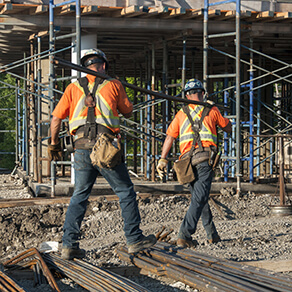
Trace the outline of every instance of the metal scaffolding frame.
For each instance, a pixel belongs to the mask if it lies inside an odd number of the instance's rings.
[[[263,140],[259,137],[252,137],[255,133],[259,136],[262,126],[271,134],[279,133],[284,134],[291,134],[291,116],[283,111],[283,101],[291,102],[282,94],[291,92],[291,74],[281,75],[280,71],[287,72],[292,65],[253,49],[253,44],[251,39],[249,48],[240,43],[240,20],[241,16],[240,1],[223,1],[209,4],[209,0],[205,0],[204,14],[203,49],[203,80],[205,88],[214,88],[218,85],[218,90],[208,96],[230,106],[231,112],[224,112],[234,121],[233,132],[229,139],[226,134],[222,137],[225,158],[223,174],[226,181],[233,177],[237,179],[237,191],[240,192],[240,181],[244,174],[242,170],[243,163],[249,163],[247,170],[250,182],[254,181],[254,168],[258,177],[276,173],[274,164],[279,149],[275,149],[273,138]],[[33,175],[35,181],[42,182],[43,177],[42,170],[44,161],[48,161],[43,150],[43,143],[48,140],[49,136],[44,134],[50,122],[50,117],[44,119],[42,104],[45,103],[50,114],[63,89],[56,88],[57,84],[73,78],[64,74],[60,77],[55,76],[55,67],[52,61],[53,56],[59,55],[75,46],[78,54],[76,59],[80,61],[80,41],[81,37],[80,22],[80,4],[78,0],[64,2],[56,5],[50,0],[49,50],[42,51],[40,36],[34,36],[31,40],[31,55],[1,68],[18,80],[23,80],[23,87],[3,84],[15,89],[16,101],[16,152],[16,163],[20,162],[27,175]],[[123,133],[125,152],[128,164],[135,174],[147,180],[156,181],[157,177],[155,173],[155,166],[165,134],[168,125],[177,110],[177,104],[164,99],[159,99],[152,94],[143,92],[140,88],[156,91],[176,96],[178,87],[183,87],[186,79],[186,61],[188,34],[182,34],[178,37],[182,40],[181,53],[182,57],[181,76],[177,75],[176,70],[170,74],[170,65],[172,56],[169,54],[167,41],[163,39],[159,41],[160,49],[156,49],[155,43],[150,47],[145,49],[145,69],[135,67],[134,76],[129,76],[124,71],[123,81],[128,77],[134,77],[134,84],[140,84],[134,91],[134,119],[127,119],[121,118],[121,129]],[[210,6],[236,2],[235,31],[219,34],[208,34],[208,11]],[[54,8],[76,2],[76,32],[65,35],[55,36],[57,30],[54,24]],[[209,54],[210,50],[235,61],[235,72],[230,73],[226,64],[224,74],[219,74],[208,68]],[[235,37],[235,56],[217,49],[209,43],[213,39],[224,38]],[[262,90],[273,85],[281,83],[286,86],[280,93],[281,99],[271,94],[272,101],[269,105],[261,100]],[[50,164],[50,175],[53,196],[56,182],[55,170],[57,165],[61,166],[61,175],[65,175],[65,165],[71,165],[70,161],[65,161]],[[54,43],[59,39],[66,38],[76,36],[76,44],[57,50]],[[41,61],[49,57],[49,76],[48,85],[43,82],[42,65]],[[277,66],[271,70],[267,70],[262,64],[257,65],[254,59],[256,54],[258,62],[269,61],[279,63],[282,67]],[[259,109],[263,109],[278,119],[277,125],[267,122]],[[162,49],[162,74],[156,70],[156,62],[160,57],[157,53]],[[177,144],[170,155],[170,161],[175,160],[179,151]],[[12,73],[12,69],[23,65],[23,76]],[[241,57],[241,50],[248,52],[249,62]],[[248,66],[248,81],[243,81],[244,74],[243,70]],[[127,153],[127,147],[133,141],[133,153]],[[260,169],[264,163],[269,163],[269,169]],[[264,81],[270,76],[275,76],[276,80]],[[65,137],[68,133],[63,129],[60,137]],[[175,55],[173,61],[174,68],[178,67]],[[244,100],[243,95],[249,95],[249,103]],[[274,100],[278,101],[278,108],[273,108]],[[246,127],[248,134],[243,138],[243,131]],[[195,59],[191,65],[193,76]],[[242,115],[248,115],[248,120],[243,120]],[[263,73],[256,76],[255,71]],[[242,151],[246,147],[250,149]],[[235,82],[230,81],[231,77]]]

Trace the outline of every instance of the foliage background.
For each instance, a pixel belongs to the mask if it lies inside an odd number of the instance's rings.
[[[1,90],[0,99],[0,131],[4,131],[10,130],[14,132],[0,132],[0,168],[9,169],[13,169],[15,162],[15,154],[2,154],[4,151],[5,153],[10,152],[15,153],[15,131],[14,133],[15,127],[15,110],[5,110],[15,108],[15,88],[9,88],[9,84],[15,86],[16,79],[7,74],[0,74],[0,86]]]

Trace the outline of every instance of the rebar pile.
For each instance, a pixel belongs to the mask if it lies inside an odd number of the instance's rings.
[[[233,291],[235,292],[244,291],[248,292],[253,291],[281,291],[285,292],[292,291],[292,280],[290,277],[272,273],[266,270],[257,268],[244,264],[217,258],[202,254],[190,249],[182,249],[164,242],[158,242],[154,247],[149,249],[145,252],[141,252],[136,254],[128,254],[127,249],[125,248],[118,249],[120,259],[133,264],[140,268],[160,276],[165,276],[184,283],[191,287],[205,291]]]
[[[99,267],[94,266],[81,260],[76,259],[73,261],[62,260],[59,256],[51,254],[44,254],[43,257],[47,264],[63,274],[84,288],[90,291],[97,292],[95,291],[114,292],[120,291],[139,292],[145,292],[149,291],[145,288],[123,277],[113,273],[105,270]]]
[[[0,291],[7,292],[13,291],[14,292],[24,292],[28,291],[18,285],[20,284],[15,282],[15,280],[11,278],[6,274],[4,272],[0,271]]]
[[[7,261],[3,264],[6,269],[13,270],[23,269],[28,268],[33,270],[34,276],[34,283],[35,285],[44,283],[48,282],[51,287],[52,291],[61,292],[54,278],[49,269],[38,250],[35,248],[31,248],[26,251],[21,253],[15,257]],[[13,290],[5,290],[8,291],[15,291]],[[23,289],[18,291],[24,291]]]

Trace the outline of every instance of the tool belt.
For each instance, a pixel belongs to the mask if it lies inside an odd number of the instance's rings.
[[[193,166],[198,164],[204,161],[209,160],[211,153],[211,149],[208,147],[203,147],[203,151],[201,151],[198,149],[196,149],[193,153],[191,161],[191,163]],[[189,151],[181,156],[181,160],[182,160],[188,156],[189,156]]]
[[[86,133],[85,134],[86,128],[85,126],[80,126],[77,130],[73,138],[74,142],[74,146],[76,150],[77,149],[91,150],[94,146],[97,140],[98,135],[102,133],[106,133],[115,136],[115,134],[108,128],[100,124],[97,124],[96,129],[96,131],[94,139],[90,139]]]

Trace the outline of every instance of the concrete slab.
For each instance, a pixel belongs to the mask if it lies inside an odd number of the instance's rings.
[[[164,194],[172,194],[189,193],[189,188],[185,185],[181,185],[177,182],[152,182],[139,180],[135,178],[131,178],[134,184],[134,188],[137,193]],[[241,183],[241,192],[244,193],[249,192],[266,194],[272,194],[279,195],[279,187],[277,182],[273,183],[261,183],[257,184],[245,183]],[[70,183],[69,178],[59,178],[55,187],[55,196],[72,196],[74,189],[74,185]],[[108,195],[115,194],[111,188],[104,178],[98,177],[92,191],[92,195]],[[37,197],[38,196],[51,196],[51,186],[50,182],[46,182],[41,184],[34,182],[29,182],[29,185]],[[212,182],[211,193],[215,194],[219,194],[222,188],[232,188],[236,191],[237,186],[237,182]],[[292,192],[292,184],[286,184],[286,191],[288,194]]]

